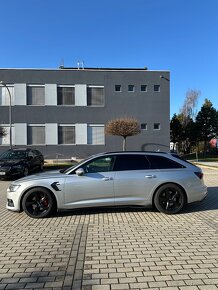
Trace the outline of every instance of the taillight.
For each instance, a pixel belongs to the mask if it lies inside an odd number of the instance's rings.
[[[204,178],[203,177],[203,173],[201,172],[194,172],[196,176],[200,179]]]

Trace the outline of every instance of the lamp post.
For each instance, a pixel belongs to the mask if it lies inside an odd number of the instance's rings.
[[[171,80],[162,75],[160,75],[161,80],[162,79],[166,79],[165,80],[169,81]]]
[[[10,149],[12,149],[12,98],[11,93],[7,85],[2,81],[0,81],[0,84],[6,88],[8,92],[9,96],[9,134],[10,136],[9,135],[10,139]]]

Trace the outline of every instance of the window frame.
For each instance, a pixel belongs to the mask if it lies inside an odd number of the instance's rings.
[[[14,106],[15,102],[14,97],[14,85],[10,84],[7,84],[7,88],[4,86],[0,84],[1,95],[0,102],[1,100],[0,106],[2,107],[3,106],[10,106],[10,97],[8,91],[9,90],[10,91],[11,99],[11,106]],[[4,99],[4,102],[1,101],[3,101]],[[8,90],[7,89],[8,87]]]
[[[44,145],[42,146],[46,145],[46,128],[44,124],[27,124],[27,145]],[[34,143],[32,142],[30,144],[29,139],[30,141],[29,130],[31,128],[35,128],[38,127],[44,128],[44,143]],[[31,133],[31,141],[33,140],[33,139],[32,135],[33,137],[32,130]]]
[[[161,124],[159,123],[154,123],[153,128],[153,130],[158,131],[162,130],[161,129]],[[155,125],[158,125],[158,128],[155,128]]]
[[[146,85],[141,85],[140,88],[140,92],[143,92],[144,93],[148,91],[148,86]],[[145,90],[142,90],[142,87],[145,87]]]
[[[45,106],[45,85],[36,84],[38,85],[27,84],[26,87],[26,105],[29,106]],[[43,90],[43,104],[35,104],[31,103],[30,105],[28,96],[29,95],[28,93],[28,89],[29,89],[32,88],[42,88]]]
[[[153,86],[154,92],[160,92],[160,85],[158,84],[154,84],[154,87]],[[158,90],[156,89],[155,88],[158,88]]]
[[[57,85],[57,106],[74,106],[76,105],[75,100],[75,85]],[[59,105],[58,98],[58,89],[60,89],[60,88],[64,89],[65,88],[74,88],[74,104],[62,104],[64,103],[60,104]],[[62,97],[63,99],[63,95],[62,93]]]
[[[119,92],[118,93],[122,92],[122,85],[115,85],[115,92]],[[116,89],[119,88],[119,90]]]
[[[146,123],[141,123],[140,128],[141,126],[141,130],[146,131],[148,130],[148,124]],[[145,128],[142,128],[142,125],[145,125]]]
[[[93,146],[100,145],[105,145],[105,125],[103,124],[87,124],[87,145],[95,145]],[[93,127],[97,128],[95,127],[103,128],[104,131],[102,135],[103,137],[103,143],[90,143],[89,140],[90,140],[89,138],[89,128],[95,128]],[[92,134],[92,138],[91,140],[93,140],[93,136]]]
[[[131,84],[129,84],[128,87],[128,92],[133,93],[135,92],[135,85]]]
[[[76,145],[76,125],[74,124],[58,124],[57,129],[57,137],[58,145],[69,146]],[[74,129],[74,143],[61,143],[60,140],[60,135],[58,134],[62,133],[63,135],[63,132],[59,132],[60,128],[65,128],[67,127],[73,127]]]
[[[87,107],[104,107],[105,105],[105,87],[101,85],[87,85]],[[89,104],[89,102],[88,97],[89,99],[88,90],[93,88],[94,89],[103,89],[103,93],[102,102],[101,104]]]

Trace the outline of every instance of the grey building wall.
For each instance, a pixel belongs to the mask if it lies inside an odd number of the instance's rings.
[[[147,123],[147,130],[143,130],[139,135],[127,138],[127,150],[154,150],[169,151],[170,139],[170,130],[169,125],[170,115],[170,85],[169,80],[170,76],[168,71],[152,71],[140,69],[76,69],[59,69],[55,70],[39,69],[0,69],[0,80],[4,81],[7,85],[13,85],[19,93],[19,98],[15,99],[15,103],[12,108],[12,118],[16,132],[16,127],[22,127],[22,124],[47,124],[46,130],[47,130],[46,144],[42,146],[32,146],[42,151],[47,158],[54,158],[58,153],[61,158],[68,158],[72,156],[80,157],[84,157],[98,152],[122,150],[122,141],[121,137],[113,136],[105,136],[105,145],[90,145],[81,143],[77,145],[51,145],[56,138],[50,134],[50,128],[54,128],[59,124],[105,124],[110,120],[117,117],[130,116],[136,118],[140,123]],[[76,85],[75,90],[79,93],[84,94],[85,85],[91,85],[104,86],[104,106],[98,107],[86,106],[82,97],[77,100],[78,106],[57,106],[57,94],[56,96],[57,85]],[[26,85],[45,85],[45,106],[30,106],[26,105]],[[0,106],[0,124],[8,124],[8,106]],[[18,136],[16,140],[21,142],[15,146],[21,145],[26,146],[25,142],[26,134],[26,129],[23,128],[23,136]],[[122,92],[115,92],[115,85],[121,85]],[[128,92],[128,85],[134,85],[135,92]],[[141,92],[141,85],[147,85],[147,92]],[[154,85],[160,85],[160,92],[154,92]],[[154,123],[160,123],[160,130],[154,130]],[[9,146],[0,145],[0,152],[6,150]],[[161,75],[166,78],[160,78]]]

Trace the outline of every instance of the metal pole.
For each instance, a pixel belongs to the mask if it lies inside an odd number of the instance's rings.
[[[9,96],[9,134],[10,136],[9,135],[10,141],[10,149],[12,149],[12,98],[11,93],[7,85],[2,81],[0,81],[0,84],[6,88],[8,92]]]

